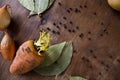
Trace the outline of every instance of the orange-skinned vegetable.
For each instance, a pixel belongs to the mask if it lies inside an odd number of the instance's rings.
[[[4,30],[10,25],[11,19],[11,12],[10,14],[7,8],[11,6],[7,4],[8,5],[4,5],[4,6],[0,8],[0,30]]]
[[[0,50],[2,55],[4,59],[8,60],[12,60],[14,58],[15,50],[15,45],[13,40],[10,36],[6,30],[5,33],[5,34],[1,42],[0,46]]]
[[[47,33],[43,31],[41,31],[41,34],[39,40],[36,42],[32,41],[34,40],[29,40],[23,43],[19,48],[16,53],[16,56],[14,60],[13,61],[13,62],[10,67],[10,72],[14,74],[23,74],[30,71],[36,67],[41,64],[45,56],[44,52],[45,52],[49,45],[50,39],[49,40],[50,35]]]

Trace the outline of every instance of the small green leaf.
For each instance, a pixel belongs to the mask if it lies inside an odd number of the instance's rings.
[[[60,56],[66,43],[67,42],[61,42],[63,43],[56,44],[49,47],[45,54],[46,54],[45,58],[43,62],[38,68],[45,67],[50,65],[54,63]]]
[[[24,7],[31,11],[34,11],[34,1],[32,0],[18,0]]]
[[[88,80],[79,76],[72,76],[71,75],[70,80]]]
[[[66,43],[61,55],[56,62],[47,67],[39,68],[40,69],[35,69],[34,71],[41,75],[45,76],[49,76],[58,75],[64,71],[65,71],[66,67],[67,68],[71,61],[73,49],[72,44],[72,42],[68,42]]]

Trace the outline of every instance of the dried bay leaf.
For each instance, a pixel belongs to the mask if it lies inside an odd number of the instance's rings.
[[[71,75],[70,80],[88,80],[79,76],[72,76]]]
[[[39,68],[48,66],[54,63],[60,56],[66,43],[67,42],[61,42],[63,43],[56,44],[49,47],[45,54],[46,54],[45,58],[42,64],[40,64]]]
[[[34,8],[35,6],[34,12],[38,13],[36,14],[41,14],[42,13],[47,9],[49,4],[49,0],[35,0],[35,4]]]
[[[49,0],[49,3],[48,8],[53,4],[55,0]]]
[[[18,0],[24,7],[31,11],[34,11],[34,0]]]
[[[67,68],[71,61],[73,51],[72,42],[66,42],[66,43],[61,55],[56,62],[47,67],[39,68],[40,69],[35,69],[34,71],[41,75],[45,76],[49,76],[58,75],[61,73]]]
[[[42,13],[48,9],[53,3],[55,0],[18,0],[23,6],[29,10],[30,10],[30,14],[28,15],[33,15],[38,14],[38,15]]]

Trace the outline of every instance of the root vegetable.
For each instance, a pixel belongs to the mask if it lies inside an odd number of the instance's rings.
[[[0,30],[4,30],[9,26],[11,21],[11,17],[9,11],[6,9],[11,6],[10,5],[4,5],[4,6],[0,8]]]
[[[1,42],[0,46],[0,50],[2,55],[4,59],[8,60],[12,60],[14,58],[15,50],[15,45],[13,40],[10,36],[6,30],[5,33],[5,34]]]
[[[49,34],[43,31],[42,30],[39,40],[36,42],[32,41],[34,40],[29,40],[23,43],[19,48],[16,54],[16,56],[14,60],[13,61],[13,62],[10,67],[10,72],[14,74],[23,74],[30,71],[36,67],[41,64],[45,56],[44,52],[45,52],[49,45],[50,40],[49,37],[50,37]]]

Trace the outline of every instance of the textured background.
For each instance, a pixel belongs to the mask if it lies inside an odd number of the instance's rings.
[[[12,8],[12,20],[11,24],[8,29],[10,34],[15,41],[17,48],[25,41],[29,40],[30,39],[37,39],[39,36],[39,32],[40,28],[43,28],[52,34],[52,40],[51,44],[60,43],[58,42],[67,41],[73,41],[74,49],[74,51],[72,61],[70,65],[65,72],[61,75],[63,77],[64,75],[81,76],[86,78],[89,80],[120,80],[120,13],[110,8],[107,3],[107,0],[56,0],[54,4],[49,10],[44,13],[42,19],[37,16],[31,17],[32,18],[27,18],[29,11],[22,7],[17,0],[0,0],[0,7],[1,7],[6,4],[10,4]],[[0,56],[0,76],[1,80],[54,80],[54,76],[52,77],[44,77],[39,75],[32,71],[23,75],[16,75],[10,74],[9,69],[9,67],[12,62],[13,61],[7,61],[3,59],[1,55]],[[4,34],[4,33],[0,31],[0,40],[1,40]],[[64,79],[60,79],[62,80],[66,80],[65,77]]]

